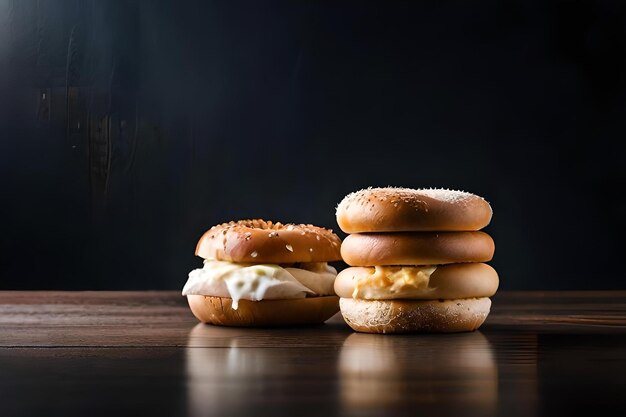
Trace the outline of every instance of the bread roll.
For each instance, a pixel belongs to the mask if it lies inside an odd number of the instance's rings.
[[[431,333],[439,333],[472,331],[478,329],[485,320],[490,310],[491,302],[489,298],[481,298],[431,301],[397,300],[358,300],[350,298],[340,298],[340,304],[341,312],[347,324],[355,331],[367,333],[412,333],[416,332]]]
[[[188,303],[194,315],[202,322],[216,325],[250,327],[259,327],[266,326],[271,327],[297,325],[321,324],[339,311],[338,296],[323,296],[284,300],[264,300],[258,301],[240,300],[237,310],[232,309],[232,298],[226,298],[196,295],[187,295]]]
[[[243,220],[214,226],[201,237],[196,248],[196,255],[206,259],[245,263],[275,263],[279,264],[303,262],[321,262],[336,261],[341,259],[340,250],[341,239],[330,230],[311,225],[274,223],[270,221],[258,220]]]
[[[345,262],[352,266],[397,265],[432,265],[471,262],[485,262],[491,260],[494,254],[495,246],[492,238],[484,232],[475,231],[473,232],[430,232],[353,234],[348,236],[341,245],[341,254]]]
[[[479,230],[489,224],[492,216],[492,210],[488,202],[478,196],[467,192],[443,189],[416,189],[389,187],[383,188],[369,188],[352,193],[345,197],[339,204],[336,211],[337,221],[341,229],[347,233],[382,232],[427,231],[474,231]]]

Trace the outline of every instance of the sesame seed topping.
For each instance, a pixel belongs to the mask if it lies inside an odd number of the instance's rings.
[[[258,256],[258,252],[257,251],[253,251],[250,255],[251,257],[256,258]]]
[[[293,248],[290,244],[286,244],[285,246],[288,251],[293,252]]]

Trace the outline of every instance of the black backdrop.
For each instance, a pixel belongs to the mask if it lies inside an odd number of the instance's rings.
[[[193,254],[196,240],[211,224],[238,218],[260,217],[288,222],[308,222],[336,229],[333,209],[346,193],[369,185],[438,186],[463,189],[482,195],[492,203],[495,215],[487,231],[493,235],[497,249],[493,264],[501,275],[501,289],[625,288],[620,274],[626,219],[626,173],[622,143],[626,134],[625,101],[626,13],[620,1],[355,2],[62,1],[0,0],[0,83],[1,289],[112,289],[181,288],[189,270],[202,264]]]

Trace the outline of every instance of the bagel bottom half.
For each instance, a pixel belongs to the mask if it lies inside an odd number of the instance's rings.
[[[188,295],[187,299],[192,312],[202,322],[215,325],[249,327],[267,327],[314,324],[321,324],[339,311],[339,296],[321,296],[296,299],[264,300],[258,301],[240,300],[236,310],[232,308],[232,298],[197,295]]]
[[[491,301],[488,297],[450,300],[367,300],[348,298],[340,298],[341,311],[345,321],[354,331],[368,333],[442,333],[472,331],[477,329],[484,322],[490,311]]]

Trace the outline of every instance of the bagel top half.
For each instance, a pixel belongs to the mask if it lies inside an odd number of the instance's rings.
[[[474,231],[479,230],[488,225],[492,216],[492,210],[490,204],[481,197],[467,192],[444,189],[418,189],[387,187],[383,188],[368,188],[347,195],[339,204],[336,211],[337,221],[341,229],[347,233],[382,232],[437,231]]]
[[[330,230],[308,224],[285,224],[257,219],[258,220],[243,220],[221,224],[213,227],[203,234],[197,245],[195,254],[205,259],[243,263],[273,263],[278,264],[308,262],[323,262],[336,261],[341,259],[340,249],[341,241],[339,237]]]

